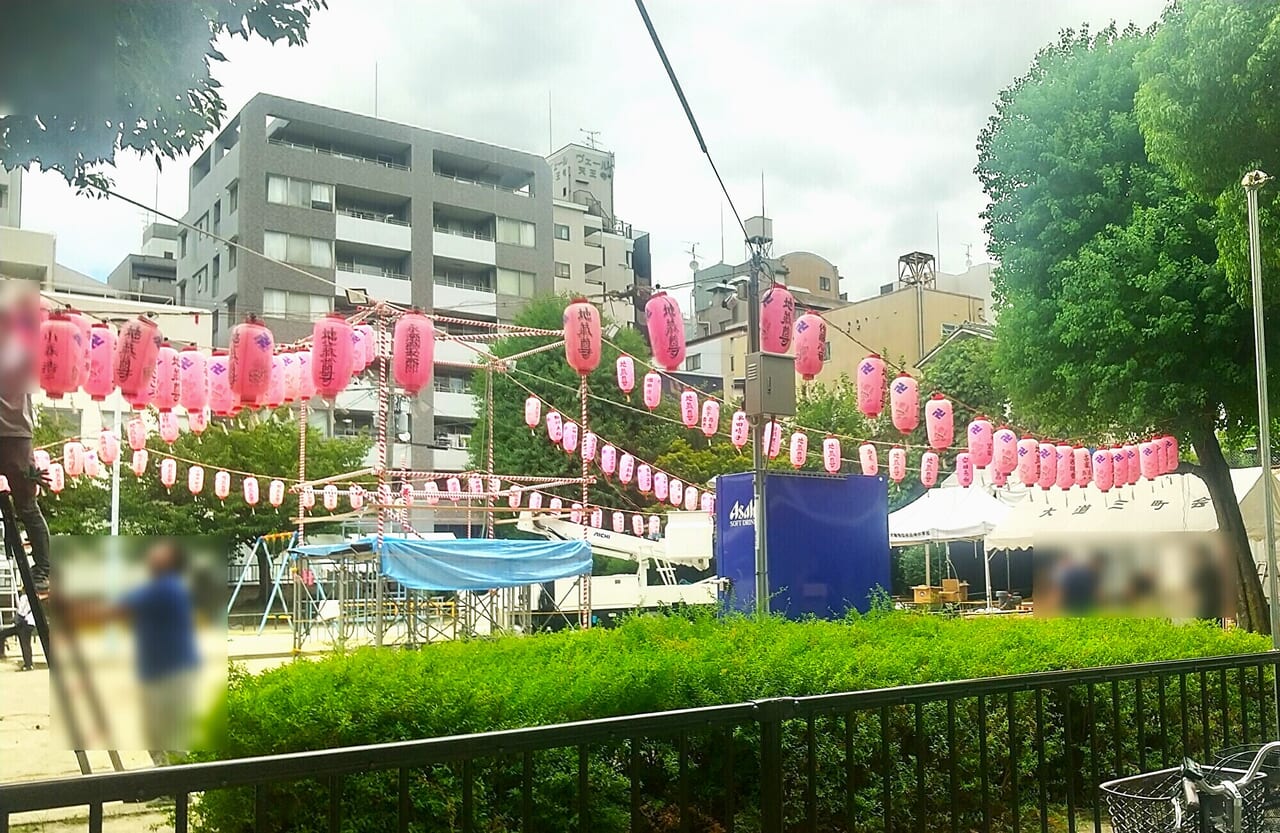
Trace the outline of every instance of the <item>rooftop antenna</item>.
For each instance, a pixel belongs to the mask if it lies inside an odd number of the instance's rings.
[[[697,271],[699,267],[698,256],[696,250],[699,243],[686,241],[689,245],[691,247],[684,252],[690,256],[689,268],[693,271]]]
[[[965,262],[966,270],[972,267],[973,263],[971,254],[972,254],[973,243],[968,243],[964,245],[965,251]]]
[[[592,149],[597,149],[597,138],[600,133],[600,130],[589,130],[580,128],[580,132],[586,136],[588,145]]]

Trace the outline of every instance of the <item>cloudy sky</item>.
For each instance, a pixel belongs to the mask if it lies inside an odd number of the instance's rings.
[[[812,250],[837,263],[851,298],[868,294],[895,276],[897,256],[911,250],[939,251],[942,270],[960,271],[970,244],[974,263],[986,259],[979,215],[984,199],[974,174],[975,139],[999,90],[1026,68],[1037,49],[1064,27],[1134,21],[1145,26],[1157,18],[1164,0],[908,0],[793,0],[789,2],[650,0],[647,7],[743,218],[760,211],[762,173],[766,213],[773,218],[777,251]],[[214,67],[231,113],[259,91],[373,115],[376,61],[379,117],[544,154],[593,130],[617,159],[615,203],[619,217],[652,233],[658,283],[687,281],[690,244],[704,265],[720,259],[722,198],[679,107],[632,1],[614,0],[330,0],[330,9],[316,16],[306,48],[235,42],[224,44],[229,63]],[[140,240],[143,212],[119,202],[78,198],[55,176],[29,175],[25,185],[23,226],[56,233],[58,261],[102,279]],[[170,163],[157,175],[153,162],[122,158],[115,175],[119,191],[178,216],[186,209],[186,163]],[[725,260],[739,262],[743,249],[725,208]]]

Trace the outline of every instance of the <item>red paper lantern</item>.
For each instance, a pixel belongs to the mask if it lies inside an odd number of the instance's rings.
[[[576,422],[569,421],[563,424],[561,445],[563,449],[567,454],[572,454],[577,450],[579,435],[579,428]]]
[[[1026,486],[1031,486],[1036,484],[1039,474],[1039,444],[1034,438],[1025,437],[1017,442],[1017,471],[1020,481]]]
[[[299,384],[298,401],[307,402],[315,397],[316,389],[312,369],[312,350],[308,348],[295,351],[299,367]]]
[[[225,351],[216,350],[208,361],[207,368],[209,387],[209,407],[214,414],[220,416],[229,416],[235,412],[239,404],[230,386],[230,360]]]
[[[374,363],[378,355],[378,347],[376,329],[366,322],[353,328],[360,336],[362,352],[357,363],[356,358],[353,352],[353,369],[358,364],[361,370],[366,369]]]
[[[1007,476],[1017,468],[1019,457],[1017,434],[1005,426],[993,433],[993,463],[995,470]]]
[[[879,417],[883,410],[885,394],[885,363],[878,354],[870,354],[861,361],[857,373],[857,401],[859,411],[869,418]]]
[[[152,403],[162,413],[168,412],[180,404],[181,378],[178,351],[166,342],[158,349],[155,374],[156,387]]]
[[[1086,487],[1092,478],[1091,467],[1091,454],[1087,449],[1077,446],[1072,449],[1073,461],[1074,485],[1081,487]]]
[[[55,312],[40,325],[40,355],[38,365],[39,384],[51,398],[59,398],[76,390],[79,386],[84,363],[81,329],[63,312]]]
[[[679,479],[671,478],[668,484],[668,500],[672,506],[678,508],[683,501],[684,493],[684,484]]]
[[[678,370],[684,361],[686,348],[683,316],[677,301],[665,292],[657,291],[650,298],[645,307],[646,326],[655,363],[671,372]]]
[[[287,351],[279,355],[283,369],[284,387],[284,403],[292,403],[298,399],[300,392],[300,365],[297,355],[292,351]]]
[[[1092,454],[1093,474],[1094,482],[1103,493],[1107,492],[1113,485],[1114,462],[1111,449],[1099,448]]]
[[[431,382],[434,357],[434,329],[432,321],[420,312],[415,310],[403,315],[396,323],[394,329],[392,359],[394,381],[411,396],[415,396]]]
[[[1055,449],[1056,479],[1056,485],[1062,489],[1069,489],[1075,483],[1073,447],[1066,444],[1058,444]]]
[[[979,415],[976,419],[970,422],[967,431],[968,452],[972,463],[975,468],[985,468],[993,462],[994,454],[994,433],[992,423],[983,416]]]
[[[790,351],[793,334],[793,327],[795,316],[795,304],[794,297],[784,286],[774,285],[764,293],[761,303],[760,332],[762,350],[769,353],[784,354]]]
[[[284,403],[285,395],[285,375],[283,358],[279,353],[271,357],[268,386],[264,398],[264,403],[267,408],[274,409],[279,407]]]
[[[313,328],[311,358],[310,363],[315,390],[323,398],[331,400],[349,385],[354,369],[354,363],[350,325],[340,314],[331,313],[315,323]]]
[[[925,409],[926,425],[926,431],[930,445],[933,449],[941,451],[950,447],[954,439],[954,423],[952,403],[941,394],[935,392],[928,402]]]
[[[208,361],[205,355],[194,347],[188,347],[179,352],[177,362],[179,374],[179,402],[188,413],[201,410],[208,404],[209,392]]]
[[[145,474],[147,467],[149,454],[145,448],[140,450],[135,450],[132,455],[131,469],[136,476],[140,477]]]
[[[89,342],[89,366],[88,375],[83,384],[83,388],[92,400],[102,402],[115,388],[113,373],[113,365],[117,339],[115,332],[106,323],[94,323],[90,329]]]
[[[78,377],[80,385],[84,385],[87,381],[90,367],[90,353],[89,355],[91,330],[94,322],[87,316],[79,312],[72,310],[68,312],[69,319],[77,326],[80,336],[76,344],[78,351],[78,364],[79,368]]]
[[[900,374],[892,383],[890,391],[890,398],[892,421],[895,427],[904,435],[910,434],[919,425],[918,390],[918,382],[906,372]]]
[[[127,435],[130,447],[134,451],[138,451],[145,448],[148,431],[146,425],[140,417],[134,417],[127,422],[126,429]]]
[[[229,386],[238,403],[247,407],[256,407],[265,401],[271,377],[271,367],[274,350],[274,339],[269,329],[251,314],[244,321],[233,328],[230,336],[229,361]]]
[[[582,376],[588,375],[598,367],[601,355],[601,342],[602,338],[600,316],[595,306],[583,298],[575,298],[565,309],[563,315],[563,330],[565,343],[566,359],[569,365]]]
[[[56,495],[65,489],[65,471],[60,463],[55,462],[50,464],[47,471],[47,477],[50,491]]]
[[[821,372],[823,366],[827,335],[827,327],[825,322],[818,314],[806,313],[797,320],[795,326],[795,363],[796,371],[805,380],[811,380]]]
[[[605,445],[600,451],[600,468],[606,477],[612,476],[616,470],[618,459],[618,453],[616,448],[612,445]]]

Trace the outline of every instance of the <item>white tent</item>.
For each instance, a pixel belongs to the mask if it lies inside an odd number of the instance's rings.
[[[995,529],[1010,511],[1010,507],[979,488],[933,488],[916,500],[888,516],[890,546],[903,546],[922,543],[980,539]]]

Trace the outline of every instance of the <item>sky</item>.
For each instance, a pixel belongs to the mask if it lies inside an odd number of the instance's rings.
[[[1159,16],[1164,0],[791,0],[786,3],[755,0],[649,0],[647,8],[741,217],[765,212],[774,222],[775,252],[811,250],[837,264],[850,299],[866,296],[896,277],[897,256],[915,249],[937,254],[940,271],[954,272],[987,259],[980,213],[986,201],[973,171],[976,139],[999,92],[1028,67],[1036,51],[1064,28],[1134,22],[1145,27]],[[743,260],[742,237],[678,103],[633,2],[618,0],[333,0],[314,18],[307,46],[301,48],[235,40],[218,44],[230,61],[213,66],[231,115],[257,92],[274,93],[418,126],[545,155],[569,142],[586,142],[585,130],[598,131],[598,145],[616,154],[615,208],[618,217],[651,234],[656,283],[687,282],[693,245],[700,265],[727,261]],[[118,201],[79,197],[53,174],[29,174],[24,182],[23,227],[56,233],[58,262],[103,279],[126,254],[140,248],[145,212]],[[119,192],[178,217],[186,210],[187,159],[167,163],[158,173],[153,160],[121,156],[114,174]]]

